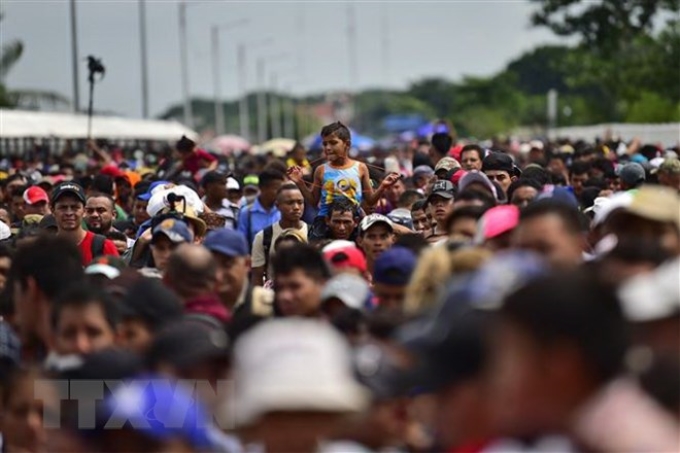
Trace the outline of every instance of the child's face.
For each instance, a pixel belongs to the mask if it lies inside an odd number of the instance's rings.
[[[331,163],[338,162],[347,157],[350,146],[350,142],[341,140],[335,133],[322,137],[322,146],[327,159]]]

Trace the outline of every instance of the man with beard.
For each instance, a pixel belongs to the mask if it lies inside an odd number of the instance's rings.
[[[103,236],[83,229],[82,223],[85,210],[86,197],[83,188],[78,184],[71,182],[65,182],[58,185],[53,191],[50,204],[57,227],[57,235],[67,238],[79,247],[82,256],[83,266],[87,266],[95,257],[103,255],[119,256],[114,243]]]
[[[96,234],[107,236],[112,232],[119,231],[112,225],[117,217],[114,199],[108,195],[103,193],[94,193],[89,196],[86,203],[84,220],[88,230]],[[127,239],[127,248],[131,247],[134,243],[132,239]]]

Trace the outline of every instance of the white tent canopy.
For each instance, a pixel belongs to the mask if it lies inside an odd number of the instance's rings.
[[[67,113],[27,111],[0,109],[0,138],[46,138],[79,139],[87,138],[88,115]],[[150,120],[132,119],[110,116],[92,116],[92,137],[104,139],[170,141],[178,140],[183,134],[195,140],[199,137],[196,132],[175,121]]]

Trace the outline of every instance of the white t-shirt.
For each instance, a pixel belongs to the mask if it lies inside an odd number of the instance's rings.
[[[252,252],[252,267],[255,268],[264,266],[266,261],[265,259],[264,244],[264,230],[256,234],[253,241]],[[273,230],[272,239],[269,251],[269,257],[267,273],[268,279],[273,275],[272,270],[272,259],[275,253],[274,246],[278,237],[279,237],[284,229],[282,229],[279,222],[273,223]],[[306,238],[308,234],[308,225],[303,222],[302,227],[298,231]]]

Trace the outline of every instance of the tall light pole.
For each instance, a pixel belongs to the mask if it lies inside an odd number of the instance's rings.
[[[247,71],[247,51],[253,48],[269,45],[275,40],[271,37],[262,40],[248,43],[239,43],[237,52],[239,81],[239,90],[240,94],[239,105],[239,113],[240,135],[247,140],[250,140],[250,118],[249,107],[247,97],[247,87],[246,83]]]
[[[291,88],[291,84],[287,83],[284,87],[284,93],[286,96],[286,100],[284,110],[284,136],[287,138],[295,138],[295,106],[292,94]]]
[[[72,0],[70,2],[71,30],[72,62],[73,94],[73,109],[75,113],[79,112],[79,101],[80,97],[79,92],[79,73],[78,69],[79,65],[77,32],[77,22],[76,1]]]
[[[180,51],[180,59],[182,86],[182,92],[184,103],[184,123],[189,128],[193,128],[193,114],[189,90],[189,78],[187,38],[187,30],[186,15],[187,5],[185,0],[183,0],[178,4],[179,12],[179,29]]]
[[[216,134],[221,135],[225,133],[226,129],[223,105],[222,106],[221,83],[220,33],[221,30],[229,30],[248,23],[247,19],[242,20],[235,21],[222,25],[216,25],[212,26],[211,31],[212,60],[213,66],[214,102],[215,130]]]
[[[273,71],[270,75],[270,82],[272,90],[272,94],[270,97],[270,112],[272,124],[272,134],[274,138],[281,137],[281,112],[279,96],[276,94],[278,87],[278,75]]]
[[[266,62],[274,63],[290,56],[289,51],[275,55],[257,58],[257,73],[258,83],[260,87],[258,91],[257,107],[258,111],[258,139],[262,142],[266,139],[267,127],[267,101],[265,91],[267,90],[265,78],[266,78]],[[275,131],[280,132],[280,118],[273,116],[276,109],[270,108],[270,119],[272,123],[272,133],[275,137],[279,137],[279,134],[274,134]],[[271,108],[275,104],[277,95],[274,88],[269,96],[270,106]]]
[[[257,128],[258,132],[257,137],[259,143],[263,143],[266,139],[267,130],[266,93],[265,70],[265,65],[263,56],[257,59],[256,67],[258,88],[257,97]]]
[[[145,0],[139,0],[139,15],[140,37],[141,78],[142,111],[143,118],[148,118],[149,114],[148,74],[147,44],[146,25],[146,4]]]

